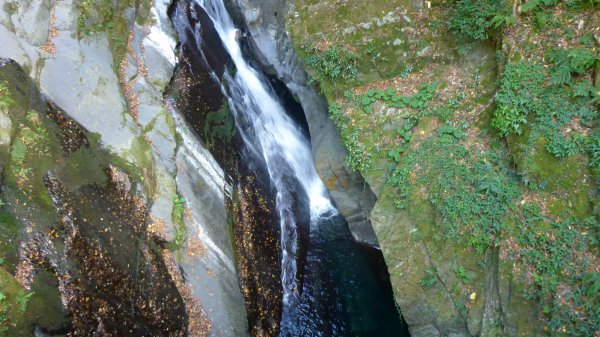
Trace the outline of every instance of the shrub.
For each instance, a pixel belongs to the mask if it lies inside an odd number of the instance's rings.
[[[336,81],[337,80],[355,80],[358,74],[358,71],[356,67],[357,55],[339,46],[333,45],[324,51],[314,47],[308,48],[307,51],[309,55],[305,58],[306,64],[311,68],[315,70],[317,79],[322,80]]]
[[[454,6],[454,11],[448,27],[458,33],[460,37],[476,40],[485,40],[489,38],[493,29],[503,24],[509,24],[514,21],[507,14],[505,1],[491,0],[458,0]]]
[[[550,69],[550,75],[552,83],[557,85],[564,84],[572,84],[572,74],[582,75],[594,65],[595,61],[595,55],[591,50],[580,48],[566,50],[560,49],[551,51],[548,55],[548,59],[553,65]]]
[[[526,123],[527,117],[536,107],[543,88],[542,87],[545,77],[543,66],[539,64],[531,62],[508,63],[503,73],[501,81],[501,86],[496,96],[497,107],[494,112],[494,116],[492,120],[492,125],[499,131],[502,136],[511,133],[521,134],[521,126]]]
[[[479,150],[472,151],[464,146],[464,133],[453,125],[443,125],[438,132],[415,148],[408,148],[401,163],[393,172],[387,183],[396,191],[396,205],[401,208],[413,209],[417,202],[427,201],[437,213],[436,218],[440,219],[441,229],[447,238],[457,239],[481,253],[488,247],[494,244],[501,234],[513,200],[520,195],[517,182],[509,177],[507,165],[500,161],[500,154],[491,151],[481,154]]]

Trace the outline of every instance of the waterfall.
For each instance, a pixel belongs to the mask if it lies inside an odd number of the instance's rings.
[[[240,35],[226,9],[223,0],[187,0],[179,4],[189,8],[174,10],[175,26],[186,51],[194,50],[187,64],[192,81],[197,81],[209,90],[195,91],[200,99],[195,104],[204,104],[211,109],[219,109],[224,98],[234,119],[237,139],[244,144],[235,150],[249,175],[259,177],[269,199],[274,201],[273,212],[277,219],[263,219],[265,227],[272,225],[279,228],[279,244],[276,249],[260,251],[279,261],[280,272],[279,279],[281,286],[281,307],[267,306],[267,312],[261,310],[260,315],[282,315],[278,325],[270,319],[262,320],[259,329],[268,321],[281,336],[409,336],[403,327],[394,303],[391,286],[381,251],[355,242],[345,221],[334,206],[327,190],[316,171],[308,135],[290,116],[267,77],[252,67],[244,57],[239,39]],[[268,265],[262,264],[260,268],[249,271],[254,278],[272,274]],[[261,297],[246,299],[263,305],[270,302]],[[218,97],[210,93],[213,88],[219,93]],[[252,296],[263,296],[260,290]]]
[[[229,53],[236,68],[235,74],[224,73],[224,81],[229,85],[226,95],[235,118],[237,128],[248,147],[266,163],[271,181],[276,191],[276,205],[281,227],[281,256],[284,311],[292,304],[298,285],[296,258],[298,248],[298,226],[292,203],[297,182],[308,199],[310,214],[310,229],[314,228],[322,216],[330,216],[337,213],[330,200],[326,188],[316,173],[309,141],[295,122],[289,117],[265,78],[249,65],[244,58],[236,34],[239,34],[221,0],[197,0],[211,18],[223,44]]]

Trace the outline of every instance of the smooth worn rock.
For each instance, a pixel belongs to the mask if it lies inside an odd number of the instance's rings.
[[[178,59],[175,55],[176,37],[167,13],[171,0],[154,0],[134,3],[149,7],[149,15],[135,18],[141,13],[133,8],[122,9],[127,25],[120,38],[128,42],[124,57],[125,63],[115,57],[109,36],[106,32],[82,33],[78,30],[79,11],[77,3],[71,0],[52,1],[47,0],[14,1],[8,0],[0,4],[0,57],[12,58],[27,71],[44,96],[84,130],[98,138],[104,149],[109,151],[114,160],[127,166],[141,183],[131,187],[144,193],[148,200],[149,233],[160,242],[174,241],[173,201],[179,190],[186,201],[186,211],[191,214],[188,225],[188,237],[197,239],[186,244],[181,252],[188,258],[174,260],[178,265],[175,270],[183,270],[185,282],[191,289],[192,298],[203,305],[216,335],[243,336],[247,332],[244,306],[233,261],[233,254],[222,192],[223,184],[210,185],[206,183],[202,165],[209,165],[206,170],[214,170],[210,162],[197,162],[182,164],[187,153],[182,149],[177,157],[177,133],[170,110],[163,97],[163,92],[169,84]],[[9,123],[0,112],[0,149],[8,148],[10,141]],[[201,246],[207,247],[207,255],[194,250]],[[78,154],[78,147],[74,147],[70,153]]]
[[[182,135],[183,142],[177,153],[177,162],[178,170],[177,179],[178,191],[186,203],[187,215],[184,219],[187,235],[187,241],[182,261],[180,266],[188,276],[187,281],[196,297],[200,298],[203,308],[209,308],[207,315],[213,323],[212,331],[215,335],[230,336],[247,336],[246,314],[236,272],[227,210],[224,205],[225,195],[225,186],[224,173],[210,153],[195,139],[191,130],[186,125],[182,116],[175,116],[178,133]]]
[[[4,162],[7,158],[12,137],[13,133],[13,127],[12,122],[10,118],[6,109],[0,108],[0,160]]]
[[[325,183],[341,214],[345,217],[356,240],[377,247],[378,241],[370,222],[369,215],[376,201],[375,196],[360,174],[351,170],[345,163],[346,153],[338,129],[328,116],[328,103],[309,82],[302,63],[295,53],[293,46],[285,30],[285,18],[287,11],[287,2],[279,0],[258,1],[254,0],[234,0],[233,5],[233,14],[237,16],[239,21],[244,22],[249,33],[249,40],[253,53],[267,73],[273,74],[282,80],[301,104],[308,122],[315,164],[318,174]]]

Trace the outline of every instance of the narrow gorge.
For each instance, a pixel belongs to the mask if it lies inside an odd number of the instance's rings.
[[[0,336],[371,336],[375,337],[486,336],[599,336],[600,281],[598,255],[600,160],[600,2],[584,0],[370,0],[0,0]]]

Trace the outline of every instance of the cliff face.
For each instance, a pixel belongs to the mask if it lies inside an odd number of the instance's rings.
[[[224,195],[225,184],[223,171],[205,148],[187,128],[182,118],[163,97],[176,65],[176,39],[167,12],[169,1],[34,1],[3,1],[0,7],[0,54],[3,61],[0,88],[2,136],[1,146],[3,175],[2,194],[2,256],[10,256],[2,267],[2,281],[11,284],[9,299],[33,284],[31,302],[23,312],[24,320],[10,316],[9,321],[26,330],[33,324],[41,330],[55,334],[66,330],[115,332],[111,322],[123,315],[93,284],[114,281],[129,274],[131,284],[121,290],[136,292],[147,286],[148,296],[127,310],[164,322],[171,316],[172,323],[147,323],[145,334],[160,335],[165,331],[194,335],[245,335],[247,330],[243,300],[238,284]],[[135,207],[117,198],[101,200],[113,190],[124,195],[122,199],[139,201],[139,217],[106,221],[109,216],[101,213],[108,209]],[[98,269],[96,279],[53,288],[53,278],[87,272],[85,268]],[[88,310],[96,312],[97,321],[84,321],[77,327],[64,318]],[[58,308],[46,319],[39,319],[40,302]],[[101,254],[94,267],[79,261],[83,254]],[[154,307],[153,301],[168,301],[159,296],[173,296],[175,304],[162,308]],[[73,254],[68,260],[58,262],[63,245]],[[119,236],[130,225],[135,234]],[[25,332],[9,328],[8,335],[20,335]],[[142,280],[144,271],[157,277]],[[55,153],[43,153],[42,143]],[[156,287],[158,297],[153,298],[151,287]],[[77,214],[70,225],[65,217],[72,216]],[[81,304],[86,295],[92,303]]]
[[[344,164],[346,152],[335,126],[327,115],[328,103],[309,81],[304,65],[299,59],[285,30],[285,22],[288,5],[285,1],[233,1],[229,2],[232,11],[241,24],[245,24],[249,34],[249,41],[253,54],[265,71],[281,79],[291,92],[301,104],[306,116],[308,123],[317,172],[328,188],[339,210],[346,219],[356,240],[371,245],[377,245],[377,240],[368,217],[376,199],[369,187],[360,174],[349,169]]]
[[[231,4],[247,27],[252,50],[263,67],[283,80],[304,108],[310,128],[318,171],[348,219],[357,239],[380,244],[386,258],[396,298],[413,336],[594,335],[598,300],[593,287],[598,277],[595,232],[598,217],[597,200],[598,172],[595,145],[598,140],[598,11],[594,4],[568,2],[555,4],[473,1],[445,2],[411,1],[264,1],[240,0]],[[570,60],[581,65],[559,71]],[[563,70],[563,80],[551,79]],[[370,238],[371,224],[377,237]],[[578,85],[586,92],[574,93]]]

